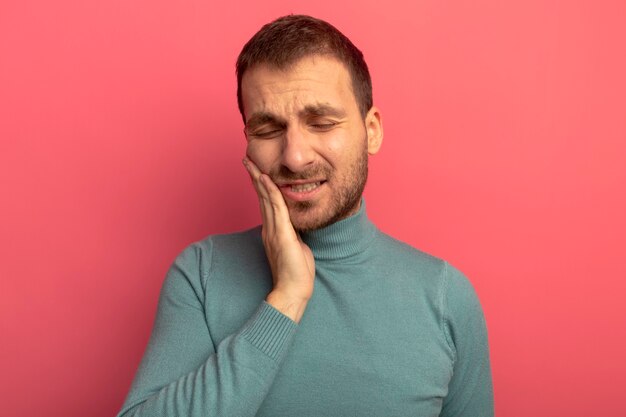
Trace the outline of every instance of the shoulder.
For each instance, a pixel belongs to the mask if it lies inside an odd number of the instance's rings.
[[[262,254],[262,245],[260,235],[260,225],[253,228],[235,233],[210,235],[187,246],[177,255],[170,268],[166,281],[178,281],[177,277],[181,277],[190,282],[204,286],[216,263],[241,262],[244,258]]]
[[[412,280],[417,279],[421,287],[427,289],[431,295],[436,297],[441,308],[447,315],[462,315],[469,311],[481,311],[477,295],[469,279],[460,270],[444,259],[434,256],[386,234],[379,231],[379,237],[375,246],[376,255],[385,260],[389,267],[402,271],[410,276]]]
[[[424,290],[437,312],[437,316],[448,344],[455,356],[463,344],[473,344],[477,345],[486,343],[486,325],[483,310],[477,293],[471,282],[463,272],[446,260],[436,257],[389,236],[381,233],[381,241],[386,248],[383,253],[387,252],[385,256],[389,258],[398,257],[394,263],[401,266],[396,267],[410,272],[410,276],[419,283],[418,287]]]
[[[470,281],[465,275],[464,273],[449,263],[445,262],[445,267],[443,276],[444,278],[445,291],[449,306],[451,309],[457,306],[463,306],[476,310],[480,310],[480,305],[476,291]]]
[[[190,244],[178,255],[177,259],[190,259],[210,261],[213,257],[215,253],[228,253],[230,250],[236,252],[257,246],[261,244],[260,225],[253,228],[237,232],[225,234],[217,234],[209,235],[202,239]]]
[[[379,231],[375,244],[372,248],[377,256],[385,260],[396,268],[402,269],[414,275],[422,277],[427,277],[431,280],[441,281],[446,268],[447,263],[442,259],[425,252],[393,237],[385,233]]]
[[[377,249],[387,252],[392,252],[398,255],[410,258],[415,261],[427,264],[440,264],[442,260],[432,255],[418,249],[381,231],[378,230]]]
[[[253,246],[260,243],[260,233],[261,227],[258,226],[242,231],[224,234],[217,234],[209,235],[198,241],[191,243],[181,254],[182,256],[186,252],[197,252],[207,254],[217,250],[224,250],[244,248],[249,246]]]
[[[456,353],[467,348],[468,345],[481,346],[486,347],[487,332],[484,314],[479,298],[472,284],[464,274],[452,265],[445,263],[442,297],[445,335],[452,350]]]

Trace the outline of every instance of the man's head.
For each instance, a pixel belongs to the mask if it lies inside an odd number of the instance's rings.
[[[303,58],[309,56],[322,56],[333,57],[344,64],[351,76],[352,88],[363,119],[373,104],[371,77],[362,53],[347,37],[327,22],[306,15],[288,15],[280,18],[263,26],[244,46],[237,60],[236,67],[238,88],[237,93],[239,109],[245,122],[245,111],[242,99],[242,79],[245,72],[261,64],[278,69],[287,69]]]
[[[279,186],[289,210],[292,223],[297,230],[305,231],[321,228],[349,216],[358,210],[361,196],[366,182],[368,155],[378,151],[382,138],[382,127],[379,112],[371,103],[371,82],[362,55],[347,38],[327,23],[305,16],[288,16],[266,25],[245,46],[238,61],[238,99],[245,125],[248,157]],[[363,95],[359,96],[362,80],[366,80]],[[360,75],[354,75],[354,66],[360,67]],[[352,62],[346,64],[346,54]]]

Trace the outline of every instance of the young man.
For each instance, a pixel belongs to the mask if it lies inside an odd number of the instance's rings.
[[[244,163],[259,199],[263,226],[240,233],[209,237],[188,247],[175,261],[164,283],[152,336],[120,416],[489,416],[493,415],[492,386],[485,324],[480,304],[469,282],[451,265],[397,241],[379,231],[367,218],[362,193],[366,182],[368,157],[380,149],[383,133],[380,111],[372,105],[371,80],[360,50],[328,23],[306,16],[286,16],[264,26],[242,49],[237,63],[238,99],[248,146]]]

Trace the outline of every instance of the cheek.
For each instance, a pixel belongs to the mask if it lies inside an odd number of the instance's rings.
[[[334,166],[342,166],[350,163],[356,156],[363,147],[365,143],[364,138],[365,132],[355,129],[351,131],[346,131],[339,135],[329,136],[324,142],[323,151],[321,152],[326,160]]]
[[[326,136],[323,140],[321,149],[324,154],[325,158],[330,159],[336,159],[338,155],[344,153],[349,146],[350,140],[350,132],[346,131],[339,131],[334,134]]]
[[[269,172],[273,161],[275,160],[275,153],[274,146],[270,146],[272,145],[271,141],[252,141],[248,143],[246,149],[246,154],[257,166],[261,171],[265,173]]]
[[[329,140],[324,143],[324,148],[326,152],[332,155],[341,151],[343,144],[342,146],[342,141],[338,140]]]

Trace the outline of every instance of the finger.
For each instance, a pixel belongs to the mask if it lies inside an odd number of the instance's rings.
[[[262,173],[259,169],[249,158],[245,157],[243,160],[243,163],[247,170],[249,174],[256,192],[261,197],[269,200],[269,196],[265,187],[262,186],[260,178]]]
[[[247,170],[251,178],[253,185],[258,196],[260,209],[264,227],[269,234],[273,234],[275,230],[275,224],[273,210],[270,200],[269,194],[266,187],[261,180],[262,174],[258,168],[249,158],[245,157],[243,163]]]
[[[277,185],[271,181],[271,179],[266,175],[262,175],[261,180],[268,194],[273,210],[274,221],[278,232],[287,232],[295,236],[295,231],[291,223],[288,210],[284,198]]]
[[[263,219],[263,223],[268,233],[273,234],[275,233],[275,220],[274,209],[271,202],[267,189],[263,181],[263,174],[258,179],[258,186],[261,191],[262,196],[259,197],[259,203],[262,211]]]

